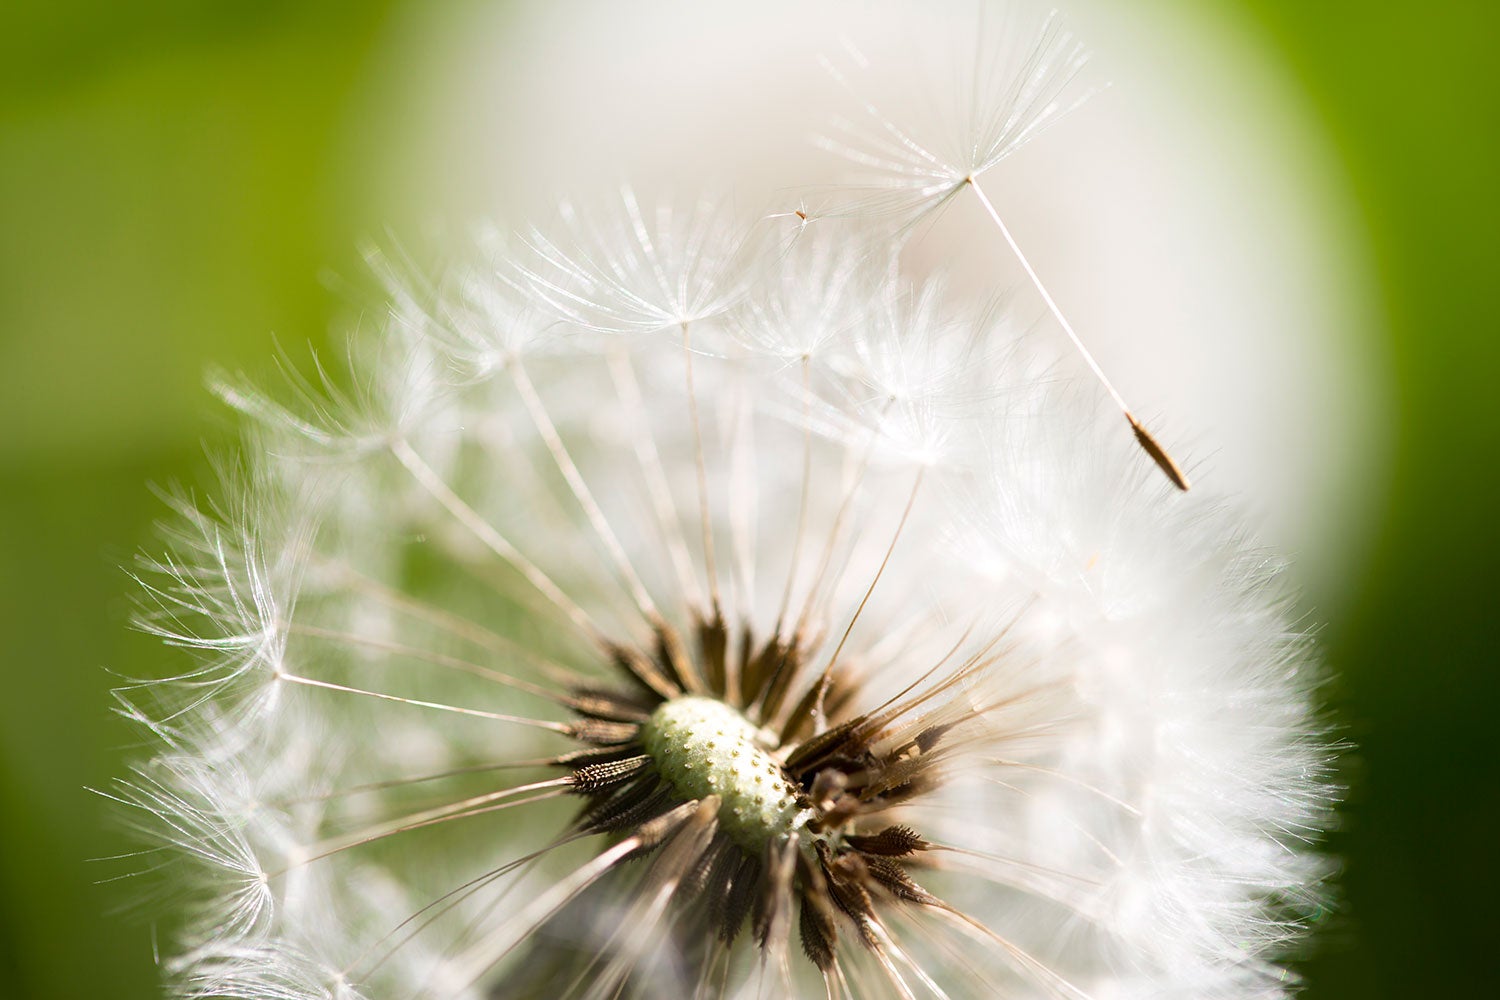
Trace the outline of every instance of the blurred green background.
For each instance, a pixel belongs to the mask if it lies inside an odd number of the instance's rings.
[[[33,998],[156,996],[148,930],[112,913],[130,893],[95,881],[102,873],[86,860],[119,850],[100,801],[85,790],[121,773],[134,734],[110,715],[108,668],[130,674],[159,658],[155,644],[125,628],[130,585],[118,567],[148,538],[158,507],[146,483],[208,482],[202,442],[227,442],[230,428],[201,389],[209,365],[264,371],[274,341],[321,344],[348,301],[321,276],[358,273],[355,245],[401,214],[405,96],[438,67],[405,56],[410,10],[395,2],[11,2],[0,9],[0,570],[4,684],[0,688],[0,996]],[[1348,611],[1322,632],[1335,671],[1334,711],[1360,749],[1348,770],[1352,789],[1333,849],[1345,859],[1342,900],[1303,966],[1311,998],[1485,995],[1499,899],[1500,759],[1494,748],[1500,660],[1500,523],[1500,330],[1496,321],[1500,187],[1500,5],[1440,0],[1417,6],[1330,0],[1224,0],[1305,91],[1332,140],[1371,241],[1385,325],[1369,346],[1395,359],[1397,440],[1374,551]]]

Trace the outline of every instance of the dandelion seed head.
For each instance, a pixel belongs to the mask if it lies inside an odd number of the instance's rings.
[[[795,238],[715,205],[641,199],[628,189],[602,211],[563,208],[555,228],[480,235],[473,259],[426,281],[394,252],[370,254],[392,302],[381,321],[353,337],[348,365],[267,393],[232,380],[219,394],[254,423],[219,507],[174,497],[167,554],[142,560],[143,627],[193,654],[193,666],[122,691],[122,705],[161,749],[114,791],[152,848],[188,870],[168,976],[179,995],[307,998],[724,995],[1105,997],[1286,995],[1280,965],[1326,870],[1308,846],[1326,825],[1328,744],[1310,704],[1319,677],[1267,559],[1213,498],[1175,494],[1100,414],[1098,394],[1057,377],[1009,309],[958,300],[941,279],[914,280],[884,223],[799,226]],[[1006,155],[1055,114],[1057,91],[1077,52],[1050,33],[973,148],[979,163]]]

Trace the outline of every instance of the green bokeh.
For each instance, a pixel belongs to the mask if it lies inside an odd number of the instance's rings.
[[[391,160],[398,127],[378,99],[421,69],[397,64],[393,3],[151,2],[11,3],[0,12],[0,427],[0,623],[6,636],[0,704],[0,997],[154,997],[149,932],[110,913],[131,895],[87,860],[119,849],[100,802],[88,791],[120,773],[135,735],[109,716],[108,668],[130,675],[157,658],[156,644],[125,629],[129,584],[120,571],[160,510],[144,484],[207,479],[200,439],[226,440],[200,385],[210,364],[264,371],[274,334],[287,344],[320,343],[344,303],[319,275],[356,270],[353,248],[395,212],[368,165]],[[1305,964],[1312,998],[1483,995],[1492,940],[1500,779],[1489,713],[1500,693],[1500,609],[1494,582],[1500,553],[1497,278],[1500,8],[1488,3],[1439,0],[1416,7],[1331,0],[1238,0],[1224,5],[1261,26],[1331,133],[1372,243],[1389,344],[1371,345],[1395,358],[1398,446],[1376,550],[1351,614],[1324,633],[1338,679],[1334,706],[1360,752],[1350,766],[1351,795],[1335,848],[1346,860],[1343,905],[1328,917],[1319,952]]]
[[[1384,524],[1353,617],[1327,634],[1330,659],[1338,674],[1337,707],[1359,749],[1343,830],[1333,845],[1345,858],[1346,920],[1336,922],[1323,954],[1306,967],[1317,997],[1470,997],[1493,993],[1494,904],[1500,881],[1494,846],[1500,822],[1500,757],[1491,741],[1500,686],[1500,402],[1500,326],[1496,309],[1500,189],[1500,6],[1480,0],[1449,0],[1421,5],[1248,0],[1319,109],[1339,149],[1372,242],[1395,367],[1397,449]]]
[[[115,915],[134,896],[128,885],[94,883],[119,870],[87,860],[119,852],[121,839],[95,789],[121,774],[137,734],[110,714],[111,671],[144,675],[157,645],[127,629],[129,582],[122,571],[162,511],[146,484],[208,481],[202,440],[226,442],[228,429],[203,390],[204,374],[213,364],[264,371],[274,334],[289,344],[323,341],[340,302],[319,280],[326,270],[356,271],[355,238],[380,229],[376,201],[360,165],[380,155],[384,125],[360,118],[360,97],[387,68],[369,64],[387,29],[390,3],[83,3],[0,7],[0,427],[0,619],[8,636],[0,708],[0,997],[129,998],[158,996],[148,926]]]

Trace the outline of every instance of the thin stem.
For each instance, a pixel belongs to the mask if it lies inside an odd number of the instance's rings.
[[[457,958],[452,981],[471,987],[492,967],[522,942],[530,932],[633,853],[650,843],[643,834],[637,833],[616,844],[570,874],[554,882],[549,889],[533,899],[531,903],[494,928]],[[674,830],[687,817],[675,815],[685,810],[681,807],[661,819],[666,829]]]
[[[734,393],[733,435],[730,450],[729,486],[730,494],[728,504],[731,550],[734,560],[733,578],[737,592],[735,599],[740,609],[739,620],[749,622],[755,605],[756,529],[758,502],[754,416],[751,401],[746,393],[738,389]]]
[[[602,640],[602,634],[583,609],[537,566],[517,550],[512,544],[456,494],[436,472],[426,463],[404,439],[399,439],[390,444],[394,455],[428,493],[492,552],[520,572],[535,589],[546,597],[584,634],[597,641]]]
[[[824,698],[842,651],[885,570],[908,520],[925,474],[925,469],[918,472],[901,517],[881,562],[823,672],[819,682],[819,690],[814,710],[815,717],[821,720]]]
[[[669,556],[689,604],[697,604],[700,598],[698,581],[691,567],[691,559],[682,535],[681,525],[654,436],[647,419],[638,381],[627,353],[622,347],[609,353],[609,366],[620,400],[638,424],[637,432],[631,436]]]
[[[541,399],[521,364],[518,360],[511,368],[514,383],[543,441],[579,505],[622,576],[633,599],[644,616],[652,622],[661,620],[661,615],[655,605],[562,440]]]
[[[809,504],[812,457],[812,432],[809,415],[811,405],[810,384],[810,359],[804,355],[801,366],[803,395],[803,440],[801,481],[798,513],[786,582],[776,620],[776,629],[778,633],[789,609],[798,571]]]
[[[308,856],[286,867],[285,871],[320,860],[340,852],[371,843],[394,835],[451,820],[465,818],[500,809],[539,801],[572,791],[575,786],[571,775],[507,789],[491,792],[394,818],[348,835],[328,839],[307,848]],[[528,798],[513,798],[539,792]]]
[[[290,683],[357,695],[419,707],[492,720],[520,724],[548,730],[566,735],[571,732],[570,727],[561,723],[527,718],[402,697],[385,693],[323,681],[279,671],[275,676],[280,680]]]
[[[528,661],[554,682],[567,686],[581,686],[588,680],[576,671],[539,653],[527,645],[500,634],[469,619],[394,589],[364,575],[345,563],[330,563],[333,569],[346,579],[352,589],[368,594],[397,610],[445,629],[453,635],[492,652],[511,655]]]
[[[792,634],[796,641],[801,641],[808,623],[820,601],[818,599],[848,514],[868,468],[876,441],[876,435],[872,429],[863,451],[855,461],[853,469],[847,472],[848,484],[836,510],[813,581],[803,601],[803,606]],[[830,592],[836,588],[830,586]]]
[[[685,371],[685,383],[694,443],[694,451],[706,574],[708,578],[713,613],[717,617],[722,606],[715,560],[713,535],[708,494],[706,463],[701,422],[694,383],[690,327],[689,322],[683,322],[681,326]]]
[[[966,181],[995,225],[1050,311],[1091,371],[1127,419],[1139,444],[1175,486],[1184,491],[1190,488],[1190,481],[1177,463],[1136,418],[1123,397],[1108,378],[1101,367],[1076,333],[1072,326],[1043,283],[996,209],[980,187],[975,177],[971,174]]]
[[[381,651],[397,656],[406,656],[438,667],[459,671],[536,696],[565,707],[569,704],[568,699],[553,689],[538,685],[467,660],[420,648],[317,626],[293,623],[287,626],[287,632],[348,644],[356,647]]]
[[[955,928],[982,943],[994,943],[1004,950],[1017,967],[1025,971],[1043,988],[1054,996],[1071,1000],[1092,1000],[1088,995],[1027,951],[974,918],[945,903],[938,902],[930,904],[933,912],[950,921]]]
[[[523,768],[537,768],[555,765],[556,758],[533,758],[524,760],[507,761],[467,766],[443,771],[352,785],[319,794],[273,799],[270,804],[283,807],[316,802],[324,802],[367,793],[468,775]]]

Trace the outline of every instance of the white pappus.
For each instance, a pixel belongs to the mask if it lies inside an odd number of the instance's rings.
[[[174,498],[168,554],[142,561],[143,626],[191,655],[191,665],[121,692],[157,751],[116,787],[176,901],[164,971],[176,996],[251,998],[738,996],[925,997],[1283,997],[1294,987],[1281,966],[1320,900],[1332,748],[1313,707],[1318,670],[1288,614],[1276,567],[1214,499],[1172,488],[1150,463],[1177,470],[1130,417],[1149,459],[1109,426],[1094,383],[1074,384],[1005,307],[956,301],[940,282],[908,276],[889,223],[771,211],[747,221],[725,203],[654,201],[628,192],[595,210],[566,209],[558,226],[485,239],[469,264],[426,284],[377,257],[392,286],[387,320],[355,343],[348,371],[297,383],[284,401],[226,381],[219,393],[254,422],[217,506]],[[1080,55],[1053,29],[988,124],[987,167],[1057,115],[1057,75]]]

